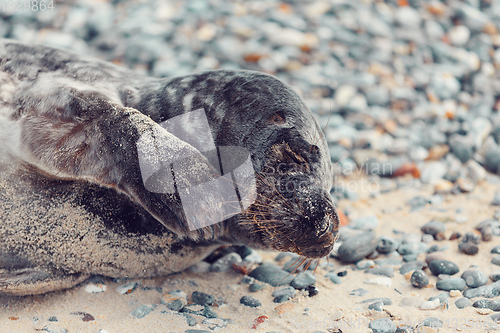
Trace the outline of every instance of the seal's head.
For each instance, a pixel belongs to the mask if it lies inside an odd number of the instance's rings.
[[[331,163],[326,141],[311,112],[302,99],[288,86],[273,76],[256,72],[240,71],[233,72],[222,71],[218,73],[224,76],[222,88],[214,94],[214,102],[204,106],[209,109],[209,120],[216,136],[215,140],[217,145],[237,145],[245,148],[250,152],[255,172],[257,193],[255,202],[242,213],[225,221],[225,234],[231,241],[243,243],[253,247],[290,251],[309,258],[318,258],[329,254],[332,249],[338,233],[339,221],[337,213],[329,193],[332,183]]]

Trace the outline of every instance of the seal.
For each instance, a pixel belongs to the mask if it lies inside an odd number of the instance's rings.
[[[205,257],[220,244],[242,244],[255,248],[294,252],[306,258],[319,258],[329,254],[337,237],[339,222],[335,207],[329,194],[332,185],[331,164],[325,138],[303,100],[288,86],[273,76],[253,71],[235,70],[216,70],[180,77],[159,79],[144,76],[116,65],[63,50],[40,45],[28,45],[9,40],[0,40],[0,244],[0,293],[15,295],[37,294],[72,287],[94,274],[116,277],[155,277],[181,271]],[[197,228],[190,227],[181,192],[207,183],[221,176],[207,154],[177,134],[176,129],[160,126],[174,118],[180,120],[174,125],[196,137],[197,130],[184,115],[191,114],[200,109],[206,118],[214,147],[238,147],[247,152],[253,169],[244,179],[255,179],[250,195],[240,190],[236,199],[253,198],[238,213],[228,215],[217,223],[203,224]],[[162,175],[172,175],[174,192],[148,188],[144,173],[143,147],[160,147],[170,153],[190,157]],[[193,209],[194,219],[199,222],[222,207],[221,198],[209,191],[201,191],[202,203]]]

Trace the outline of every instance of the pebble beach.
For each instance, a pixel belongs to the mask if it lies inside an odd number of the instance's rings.
[[[224,246],[187,271],[156,279],[125,280],[96,276],[70,290],[28,297],[0,297],[0,332],[103,333],[126,332],[397,332],[495,332],[500,328],[500,0],[464,0],[434,1],[415,0],[223,1],[47,1],[45,6],[17,7],[15,2],[0,0],[0,37],[61,47],[112,62],[155,77],[175,76],[219,68],[256,70],[272,74],[292,86],[305,100],[325,134],[332,160],[335,183],[331,193],[341,217],[340,239],[328,258],[304,263],[295,254],[258,251],[242,246]]]

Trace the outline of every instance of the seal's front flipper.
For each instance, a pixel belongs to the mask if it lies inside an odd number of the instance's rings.
[[[6,269],[0,268],[0,295],[3,294],[15,296],[21,296],[38,294],[42,294],[51,291],[71,288],[87,279],[90,275],[76,274],[67,275],[62,273],[52,273],[45,270],[34,268]]]
[[[19,110],[19,116],[21,124],[22,158],[53,176],[62,178],[86,180],[100,185],[110,187],[126,194],[142,206],[153,216],[176,234],[194,239],[214,239],[224,232],[218,224],[195,230],[189,228],[178,193],[172,191],[165,193],[156,193],[146,188],[140,164],[147,158],[144,153],[152,159],[157,158],[156,154],[160,151],[164,160],[176,160],[180,156],[189,157],[189,163],[182,167],[183,173],[177,173],[175,182],[187,187],[192,183],[199,184],[220,176],[207,159],[194,147],[170,133],[148,117],[135,109],[124,107],[113,102],[95,91],[79,91],[64,86],[58,94],[63,97],[51,101],[54,105],[46,103],[23,103],[32,107]],[[202,220],[213,210],[200,208],[197,213]],[[219,204],[215,198],[210,199],[211,194],[207,193],[208,203]],[[142,155],[140,160],[139,149]],[[157,149],[160,144],[162,149]]]

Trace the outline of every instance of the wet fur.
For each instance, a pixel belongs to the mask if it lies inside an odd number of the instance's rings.
[[[328,193],[331,186],[330,163],[326,143],[310,112],[298,95],[272,76],[250,71],[213,71],[171,79],[148,78],[111,64],[49,47],[28,45],[0,39],[0,184],[10,196],[0,197],[0,240],[4,245],[0,255],[0,292],[15,294],[39,293],[71,286],[91,274],[137,277],[157,276],[180,270],[202,258],[218,243],[231,243],[296,252],[307,257],[316,258],[329,254],[337,234],[338,218]],[[194,231],[188,229],[178,195],[151,193],[144,188],[139,168],[136,143],[142,133],[151,133],[168,141],[172,149],[194,156],[188,172],[197,183],[216,175],[215,170],[197,150],[160,127],[158,123],[196,109],[205,109],[216,146],[244,146],[251,154],[257,182],[257,201],[244,212],[215,225]],[[289,190],[280,185],[299,181],[302,185]],[[269,172],[279,165],[290,165],[284,172]],[[63,208],[75,213],[76,221],[64,215]],[[24,219],[20,217],[24,208],[35,213]],[[208,197],[208,201],[216,205],[216,199]],[[84,251],[90,243],[93,250]]]

